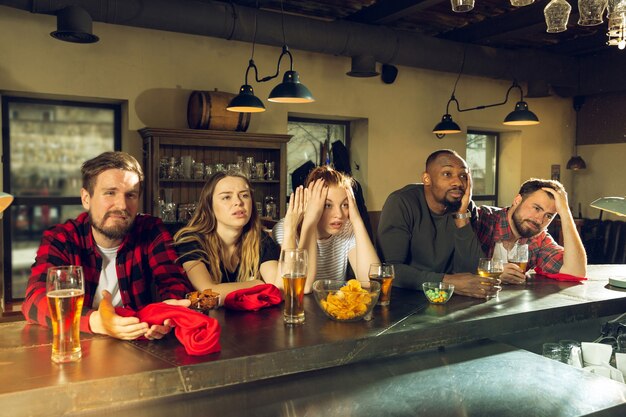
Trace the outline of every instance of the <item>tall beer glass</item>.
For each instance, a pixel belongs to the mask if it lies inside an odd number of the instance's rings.
[[[384,306],[390,304],[392,282],[394,278],[394,267],[392,264],[382,263],[374,263],[370,265],[369,274],[369,278],[370,280],[379,282],[381,287],[380,295],[378,300],[377,305]]]
[[[307,262],[307,252],[303,249],[285,249],[281,251],[279,263],[280,272],[283,279],[284,291],[284,309],[283,314],[285,323],[292,324],[299,324],[304,323],[305,319],[303,302],[304,298],[304,288],[306,280]]]
[[[82,357],[80,341],[80,320],[84,297],[84,286],[83,271],[81,266],[59,266],[49,268],[47,273],[46,294],[52,323],[53,335],[52,353],[51,358],[53,362],[60,363],[78,361]]]

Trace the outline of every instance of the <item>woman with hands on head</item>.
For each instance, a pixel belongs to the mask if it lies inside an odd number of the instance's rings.
[[[198,206],[189,223],[175,234],[174,240],[179,257],[177,262],[181,263],[195,289],[200,291],[210,289],[220,294],[220,305],[230,292],[277,280],[278,268],[279,248],[268,234],[262,231],[257,211],[254,205],[253,191],[249,179],[239,172],[216,172],[208,180],[201,192]]]
[[[369,264],[380,262],[358,210],[352,189],[352,179],[329,166],[322,166],[313,170],[308,176],[304,187],[298,187],[290,197],[290,203],[286,216],[273,229],[272,233],[275,240],[284,248],[297,248],[307,249],[308,256],[307,280],[305,286],[305,293],[310,293],[313,281],[320,279],[345,280],[348,261],[359,281],[368,281]],[[282,283],[276,282],[277,286],[281,287]]]

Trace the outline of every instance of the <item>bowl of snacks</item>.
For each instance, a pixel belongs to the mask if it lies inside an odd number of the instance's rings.
[[[362,282],[352,279],[347,282],[332,280],[318,280],[314,282],[312,287],[315,299],[317,303],[325,314],[332,320],[344,322],[352,322],[361,320],[368,315],[376,304],[380,293],[380,283],[374,281],[366,282]]]
[[[430,303],[435,304],[445,304],[451,297],[454,291],[454,285],[449,283],[441,282],[426,282],[422,284],[423,291],[426,297]]]
[[[219,293],[215,292],[210,289],[206,289],[202,291],[197,291],[191,292],[186,294],[186,298],[191,301],[190,309],[203,313],[208,315],[210,310],[217,308],[219,305]]]

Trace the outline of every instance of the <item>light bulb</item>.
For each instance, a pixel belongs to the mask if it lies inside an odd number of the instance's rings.
[[[624,50],[626,47],[626,40],[623,39],[618,42],[618,47],[620,50]]]

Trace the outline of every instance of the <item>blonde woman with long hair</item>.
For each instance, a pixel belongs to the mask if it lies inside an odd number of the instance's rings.
[[[180,262],[196,290],[212,289],[220,294],[221,303],[228,293],[267,282],[272,284],[277,280],[280,249],[268,234],[262,231],[254,202],[253,191],[249,180],[242,174],[230,171],[213,174],[208,180],[201,192],[198,206],[189,223],[175,234],[174,239]],[[292,209],[287,214],[292,218]]]

